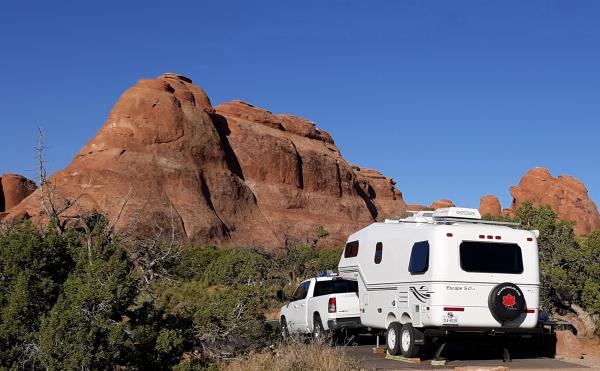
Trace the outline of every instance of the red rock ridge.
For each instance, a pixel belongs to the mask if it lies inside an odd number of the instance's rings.
[[[214,112],[206,93],[186,78],[175,74],[165,74],[158,78],[141,80],[121,96],[101,129],[80,151],[66,168],[52,175],[50,179],[57,189],[57,198],[72,199],[83,193],[76,206],[68,211],[67,216],[92,211],[100,212],[114,220],[130,191],[131,196],[117,225],[117,229],[141,235],[168,238],[173,230],[178,239],[201,244],[240,244],[274,246],[279,241],[258,207],[255,195],[231,166],[231,161],[212,117]],[[9,216],[24,211],[35,218],[40,218],[40,192],[38,191],[9,212]]]
[[[344,243],[347,235],[376,219],[384,216],[401,214],[406,208],[400,192],[394,187],[395,183],[374,170],[362,169],[345,161],[328,133],[315,127],[311,121],[293,115],[275,115],[268,111],[240,101],[235,101],[216,106],[216,113],[221,116],[220,125],[238,161],[244,179],[256,195],[259,206],[272,227],[285,237],[288,242],[301,243],[314,236],[314,231],[321,226],[331,233],[324,245],[339,245]]]
[[[430,206],[415,204],[411,204],[407,205],[407,209],[411,211],[418,211],[435,210],[441,208],[453,207],[456,206],[451,200],[447,199],[442,199],[434,201]]]
[[[170,236],[173,229],[178,239],[199,244],[262,246],[273,249],[288,243],[302,243],[314,238],[316,229],[323,226],[329,233],[329,237],[320,243],[324,246],[341,245],[348,234],[380,217],[402,213],[406,206],[393,181],[372,170],[360,169],[344,160],[329,134],[317,128],[311,121],[291,115],[278,115],[239,101],[222,104],[214,110],[206,93],[187,78],[174,74],[166,74],[154,79],[141,80],[120,97],[100,131],[81,150],[68,166],[50,177],[50,181],[56,186],[59,202],[82,195],[77,204],[63,216],[70,216],[89,211],[100,212],[115,220],[123,203],[128,200],[116,228],[133,234]],[[27,214],[38,220],[44,219],[40,209],[40,190],[9,211],[9,217]]]
[[[434,209],[451,207],[457,206],[453,203],[453,201],[446,199],[441,199],[433,202],[430,208]]]
[[[600,227],[600,217],[596,205],[589,197],[587,189],[583,183],[571,176],[562,175],[554,178],[548,169],[537,167],[528,171],[521,179],[518,185],[510,188],[510,192],[513,198],[511,209],[513,213],[524,201],[529,201],[538,206],[550,205],[562,219],[570,220],[575,222],[575,232],[580,235],[585,235]]]

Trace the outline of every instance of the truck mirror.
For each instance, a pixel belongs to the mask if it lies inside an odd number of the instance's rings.
[[[277,290],[276,295],[277,300],[281,302],[283,302],[285,299],[284,291],[280,289],[281,290]]]

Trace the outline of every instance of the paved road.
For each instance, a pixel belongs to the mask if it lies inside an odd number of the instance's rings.
[[[374,345],[375,336],[361,336],[355,339],[354,345],[349,345],[347,349],[349,355],[361,361],[362,366],[368,369],[388,370],[437,369],[452,369],[463,366],[480,366],[484,367],[503,366],[513,369],[529,369],[536,370],[559,369],[585,369],[586,367],[577,363],[544,357],[533,344],[523,343],[516,345],[509,345],[513,359],[509,362],[503,362],[502,357],[505,342],[499,342],[489,341],[484,338],[468,342],[465,338],[458,342],[448,343],[442,354],[447,360],[446,366],[431,366],[431,360],[435,349],[430,349],[423,354],[421,364],[412,364],[400,361],[385,359],[385,354],[373,354],[372,349]]]
[[[577,364],[559,360],[547,358],[524,358],[514,359],[510,362],[505,363],[500,359],[478,359],[475,357],[470,359],[454,360],[450,359],[445,366],[432,366],[429,359],[424,359],[420,365],[416,365],[398,361],[385,359],[385,354],[372,354],[372,345],[359,345],[348,349],[349,355],[361,361],[361,365],[367,369],[388,370],[408,370],[419,369],[423,370],[440,369],[454,369],[454,367],[467,366],[480,366],[484,367],[499,366],[509,367],[511,369],[538,369],[542,370],[553,369],[576,369],[585,367]]]
[[[354,339],[353,343],[346,346],[348,355],[360,361],[361,366],[369,370],[452,370],[456,367],[475,366],[487,367],[502,366],[517,370],[576,370],[580,369],[587,370],[600,370],[600,361],[590,362],[577,362],[548,358],[527,349],[535,348],[526,346],[514,349],[512,355],[513,359],[509,362],[502,362],[502,347],[484,342],[449,344],[441,355],[447,359],[446,366],[431,366],[431,354],[423,356],[421,364],[412,364],[400,361],[385,359],[385,354],[375,354],[371,351],[375,345],[375,336],[362,335]],[[278,321],[272,321],[274,326],[278,326]],[[589,367],[582,365],[586,363]]]

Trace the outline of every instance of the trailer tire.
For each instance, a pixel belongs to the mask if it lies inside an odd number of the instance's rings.
[[[391,322],[387,328],[386,337],[386,343],[387,349],[389,354],[396,356],[401,354],[401,349],[400,342],[402,326],[399,322]]]
[[[401,335],[399,340],[401,352],[404,357],[411,358],[416,357],[419,353],[419,345],[416,344],[417,335],[416,331],[411,323],[407,323],[402,326],[401,331]]]

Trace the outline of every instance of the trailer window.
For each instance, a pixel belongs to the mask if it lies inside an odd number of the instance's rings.
[[[523,272],[523,265],[521,249],[518,244],[510,243],[499,243],[472,241],[465,241],[460,244],[460,260],[461,268],[467,272],[519,274]]]
[[[429,256],[429,245],[428,241],[420,241],[422,242],[417,242],[413,245],[411,253],[409,265],[408,269],[411,274],[420,274],[424,273],[428,270]]]
[[[380,264],[382,260],[382,256],[383,246],[382,242],[378,242],[376,245],[375,251],[374,262],[376,264]]]
[[[356,281],[343,280],[339,279],[335,279],[333,280],[321,281],[317,281],[315,287],[313,296],[315,297],[320,296],[332,294],[353,293],[358,293],[358,286]]]
[[[359,241],[351,241],[353,242],[348,242],[345,247],[344,253],[344,257],[347,258],[356,257],[358,253],[359,245]]]
[[[292,301],[300,300],[306,298],[310,285],[310,281],[306,281],[302,283],[298,286],[292,297]]]

